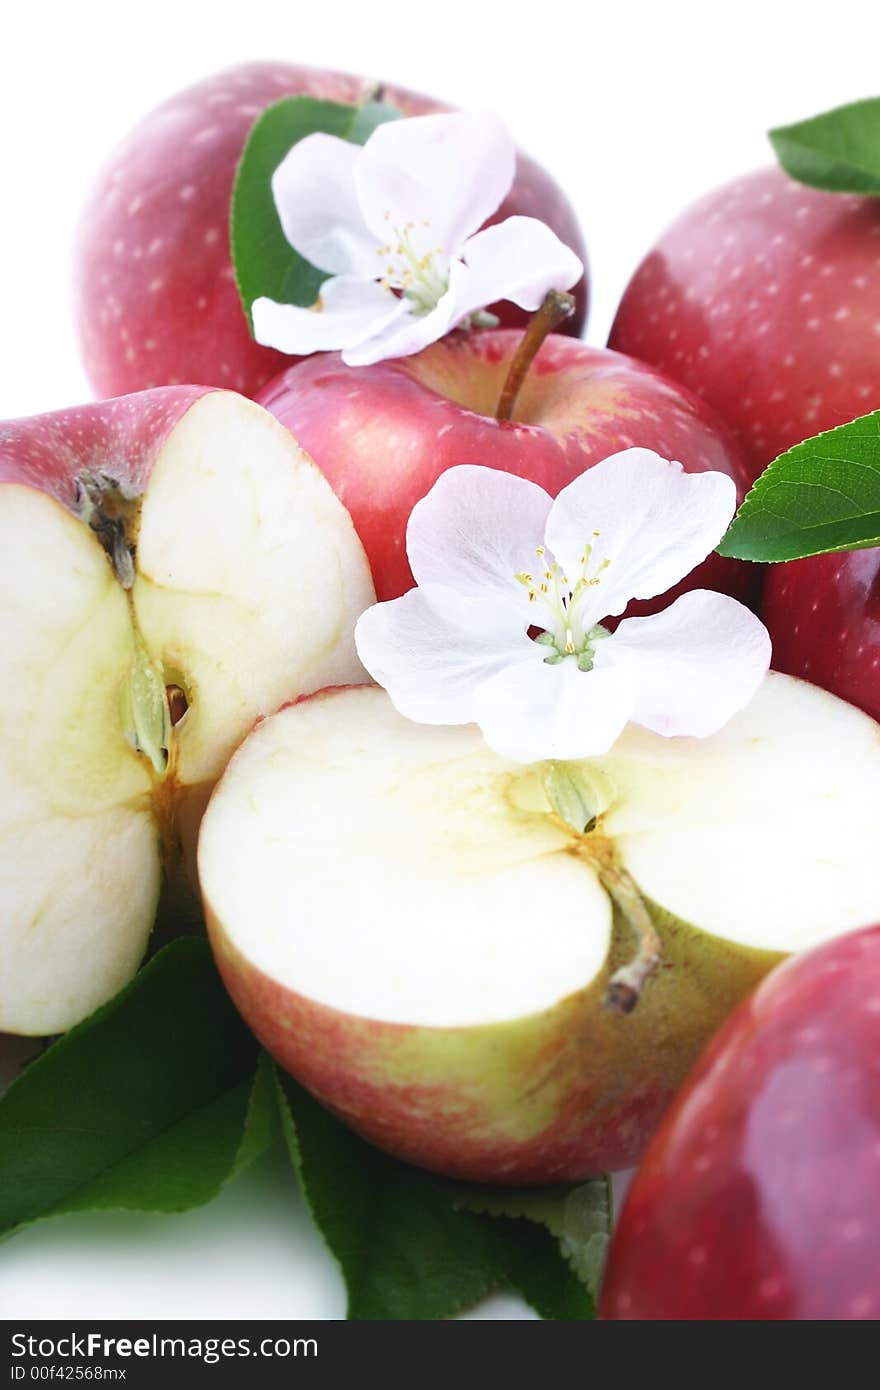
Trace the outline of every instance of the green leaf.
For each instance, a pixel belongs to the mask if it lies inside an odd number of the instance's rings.
[[[350,108],[354,113],[344,138],[355,144],[363,145],[380,125],[402,118],[402,111],[390,104],[371,100],[358,107]]]
[[[529,1190],[479,1188],[442,1180],[392,1159],[356,1136],[288,1078],[281,1079],[237,1015],[220,982],[205,940],[185,937],[162,950],[123,992],[34,1061],[0,1101],[0,1235],[50,1215],[106,1209],[175,1212],[208,1202],[232,1176],[266,1149],[281,1128],[313,1216],[342,1269],[349,1293],[349,1315],[356,1319],[434,1319],[454,1316],[497,1288],[518,1291],[548,1320],[593,1317],[598,1238],[607,1235],[608,1208],[596,1194],[603,1185]]]
[[[770,130],[769,137],[781,165],[790,176],[804,184],[832,192],[880,195],[880,98],[871,98],[842,106],[804,121]]]
[[[604,1176],[573,1186],[549,1186],[526,1189],[511,1189],[486,1185],[459,1188],[455,1198],[458,1206],[492,1215],[520,1218],[543,1225],[558,1241],[560,1251],[593,1300],[597,1299],[613,1226],[613,1204],[610,1180]]]
[[[717,550],[720,555],[760,562],[784,561],[819,554],[880,546],[880,412],[872,413],[807,440],[778,457],[754,483]]]
[[[116,998],[49,1048],[31,1064],[0,1101],[0,1235],[39,1218],[93,1208],[168,1212],[185,1210],[211,1200],[227,1180],[265,1149],[277,1127],[277,1110],[269,1065],[257,1065],[257,1046],[226,996],[205,941],[186,937],[163,949]]]
[[[236,174],[231,203],[231,249],[237,284],[245,313],[251,326],[251,305],[262,295],[281,303],[309,306],[315,302],[327,274],[306,262],[286,241],[275,207],[271,189],[271,176],[293,146],[307,135],[322,131],[362,145],[379,125],[399,117],[402,113],[388,104],[372,102],[359,107],[299,96],[282,99],[266,109],[256,121],[247,140]]]
[[[520,1292],[544,1318],[588,1318],[593,1316],[593,1299],[561,1254],[557,1240],[529,1204],[531,1193],[508,1191],[496,1211],[467,1209],[472,1196],[483,1191],[442,1180],[386,1156],[347,1129],[288,1077],[278,1074],[283,1132],[311,1213],[341,1268],[348,1291],[350,1319],[447,1319],[465,1310],[491,1291],[506,1287]],[[561,1189],[560,1206],[564,1206],[566,1189]]]

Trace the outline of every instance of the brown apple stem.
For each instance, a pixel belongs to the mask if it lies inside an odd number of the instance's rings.
[[[636,1007],[647,981],[659,967],[662,957],[662,945],[650,914],[636,886],[626,871],[618,865],[602,866],[600,873],[601,881],[636,936],[637,950],[630,961],[616,970],[609,981],[605,1001],[608,1007],[616,1012],[628,1014]]]
[[[528,371],[537,353],[547,336],[575,312],[575,298],[570,293],[552,290],[547,295],[527,326],[511,363],[495,412],[496,419],[507,422],[511,419],[518,395]]]

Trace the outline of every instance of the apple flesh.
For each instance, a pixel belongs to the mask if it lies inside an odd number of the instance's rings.
[[[805,683],[771,674],[750,706],[712,739],[666,739],[631,726],[606,757],[567,765],[597,809],[590,833],[578,835],[551,812],[542,765],[513,765],[489,750],[475,727],[433,728],[402,719],[384,691],[372,685],[317,694],[264,721],[239,749],[214,792],[202,825],[197,858],[206,918],[220,972],[243,1017],[279,1063],[369,1140],[408,1161],[455,1177],[512,1183],[572,1180],[632,1163],[691,1064],[726,1014],[782,956],[880,916],[880,860],[876,853],[876,790],[880,776],[880,729],[860,712]],[[628,874],[662,937],[665,966],[649,979],[634,1011],[623,1014],[605,1004],[611,975],[634,954],[633,931],[606,891],[608,864]]]
[[[828,943],[780,967],[744,1002],[699,1062],[656,1135],[630,1188],[611,1250],[601,1301],[602,1316],[618,1320],[876,1320],[880,1315],[880,1212],[876,1200],[880,1142],[880,925]]]
[[[118,395],[160,385],[191,381],[233,388],[251,396],[291,359],[253,342],[240,302],[231,265],[228,226],[234,174],[248,134],[261,110],[285,96],[302,95],[353,105],[366,100],[377,85],[357,76],[280,63],[250,63],[219,73],[176,95],[145,117],[115,152],[92,191],[80,222],[75,263],[78,329],[86,371],[97,395]],[[529,157],[519,154],[515,183],[490,223],[517,213],[542,219],[585,261],[583,241],[573,210],[558,185]],[[410,116],[449,109],[445,104],[391,85],[383,89],[384,99]],[[579,333],[586,317],[587,285],[583,279],[576,290],[577,312],[568,328]],[[525,312],[508,303],[495,308],[505,323],[525,323]]]
[[[625,292],[608,341],[612,347],[646,361],[698,394],[736,431],[755,477],[773,458],[801,440],[880,407],[880,203],[876,198],[843,196],[806,188],[777,168],[768,168],[714,190],[681,215],[639,266]]]
[[[725,429],[701,403],[648,368],[625,357],[554,334],[547,338],[534,360],[518,396],[513,420],[499,422],[494,414],[513,357],[522,337],[515,329],[456,332],[417,355],[364,367],[347,367],[337,353],[320,355],[291,366],[259,394],[258,399],[288,427],[317,464],[349,511],[366,550],[380,601],[397,597],[414,584],[405,549],[406,524],[413,507],[449,466],[467,463],[502,469],[537,482],[553,496],[598,460],[631,446],[643,446],[680,461],[688,471],[718,470],[732,476],[742,497],[748,478],[739,450]],[[755,581],[756,568],[712,554],[675,592],[703,586],[744,598]],[[634,605],[632,611],[650,611],[650,605]]]
[[[354,620],[374,596],[365,559],[346,512],[287,432],[255,404],[231,393],[172,387],[0,426],[0,662],[6,735],[0,752],[0,899],[3,903],[0,1032],[45,1035],[67,1029],[120,989],[139,965],[156,913],[162,877],[192,840],[210,787],[254,720],[291,697],[333,681],[363,679],[353,646]]]

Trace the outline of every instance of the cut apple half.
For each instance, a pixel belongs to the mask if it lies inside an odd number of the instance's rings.
[[[572,764],[522,767],[493,754],[474,727],[434,728],[408,722],[376,686],[320,693],[264,721],[235,755],[212,798],[199,839],[200,880],[217,961],[244,1017],[283,1066],[372,1140],[409,1160],[448,1173],[480,1180],[551,1181],[629,1164],[700,1047],[738,998],[783,955],[880,917],[880,858],[875,810],[880,776],[880,730],[868,717],[812,686],[771,674],[748,709],[709,740],[668,739],[631,727],[606,757]],[[660,958],[629,1014],[612,1006],[609,990],[639,956],[640,909],[660,938]],[[588,809],[578,830],[566,820],[560,776]]]
[[[63,1031],[113,994],[135,972],[156,915],[162,872],[176,861],[226,760],[260,714],[330,681],[363,679],[353,646],[353,622],[373,598],[368,568],[348,515],[291,436],[260,408],[233,393],[154,392],[8,426],[0,434],[0,638],[4,723],[0,763],[0,1031],[39,1034]]]

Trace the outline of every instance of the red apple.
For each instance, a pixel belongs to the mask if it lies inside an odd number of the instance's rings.
[[[747,479],[742,457],[732,438],[701,402],[640,363],[554,334],[546,340],[533,363],[517,399],[514,421],[498,422],[493,413],[521,334],[501,329],[454,334],[417,355],[359,368],[347,367],[336,354],[320,355],[290,367],[260,393],[258,399],[287,426],[324,473],[351,514],[371,564],[378,597],[383,600],[398,596],[414,584],[405,549],[406,524],[412,508],[449,466],[476,462],[527,477],[555,495],[590,465],[628,446],[645,446],[681,462],[688,471],[719,470],[734,478],[742,495]],[[743,598],[755,569],[712,555],[682,587],[711,587]]]
[[[827,1320],[880,1318],[880,1207],[876,1201],[880,1163],[880,925],[824,944],[776,969],[735,1013],[699,1062],[655,1136],[630,1189],[613,1243],[600,1304],[604,1318],[643,1320]]]
[[[638,268],[624,294],[609,340],[610,346],[650,363],[702,396],[737,432],[755,475],[778,454],[807,437],[863,414],[880,404],[880,200],[826,193],[799,184],[776,167],[734,181],[700,200],[673,224]]]
[[[631,1163],[718,1024],[784,954],[880,918],[880,870],[874,812],[880,775],[880,729],[866,716],[807,683],[771,673],[747,708],[713,737],[666,739],[631,726],[607,755],[567,765],[590,802],[603,808],[581,835],[553,813],[542,765],[514,764],[489,750],[476,726],[438,727],[407,721],[376,686],[322,692],[262,721],[232,758],[213,795],[198,840],[199,879],[218,967],[242,1015],[276,1060],[369,1140],[411,1162],[469,1180],[536,1183],[570,1180]],[[665,962],[627,1014],[608,1007],[609,980],[634,951],[633,923],[610,896],[622,872],[653,915]]]
[[[773,665],[779,670],[813,681],[880,719],[880,549],[871,549],[813,557],[768,567],[761,612],[773,639]]]
[[[625,293],[611,334],[610,345],[648,361],[705,398],[738,433],[754,477],[777,455],[803,439],[880,406],[880,200],[831,194],[804,187],[775,167],[736,181],[706,196],[674,224],[640,266]],[[762,615],[773,637],[775,667],[818,684],[880,716],[880,560],[877,552],[859,552],[768,567]]]
[[[340,679],[364,679],[353,645],[353,624],[373,595],[365,558],[345,510],[285,429],[252,402],[230,392],[178,386],[0,425],[0,674],[4,735],[0,749],[0,894],[3,940],[0,970],[0,1033],[47,1034],[65,1030],[117,992],[139,965],[156,912],[162,877],[193,844],[200,813],[225,762],[257,718],[292,696]]]
[[[86,369],[97,395],[116,395],[158,385],[192,381],[231,387],[251,395],[291,359],[253,342],[242,310],[231,267],[228,230],[230,198],[235,170],[250,128],[263,108],[285,96],[304,94],[345,103],[362,102],[374,84],[361,77],[280,63],[249,63],[214,76],[174,96],[146,117],[120,146],[101,175],[82,215],[75,266],[78,325]],[[575,214],[558,185],[532,159],[520,154],[516,181],[492,222],[515,213],[540,217],[584,260],[585,252]],[[449,108],[442,103],[397,87],[386,87],[385,98],[410,116]],[[586,280],[577,289],[578,310],[569,327],[574,334],[583,326],[587,304]],[[504,323],[524,323],[525,312],[506,302],[498,310]]]

